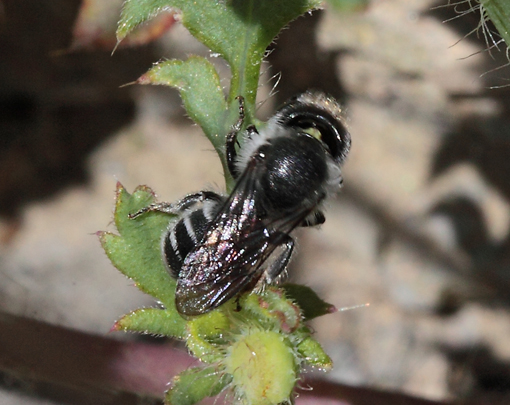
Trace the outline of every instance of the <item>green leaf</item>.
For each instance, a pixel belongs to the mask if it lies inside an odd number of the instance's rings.
[[[120,41],[137,26],[164,11],[178,9],[181,14],[180,19],[189,32],[214,52],[219,54],[231,65],[232,79],[229,97],[229,105],[237,95],[243,95],[250,106],[254,106],[261,61],[267,48],[281,29],[291,21],[308,11],[320,7],[322,1],[314,0],[222,0],[127,0],[124,5],[116,36]]]
[[[112,328],[112,331],[127,331],[138,332],[148,334],[156,334],[183,339],[187,336],[186,325],[186,321],[174,310],[167,310],[155,308],[142,308],[125,315],[116,322]]]
[[[158,63],[136,81],[140,84],[146,84],[165,85],[177,88],[180,92],[184,105],[189,116],[199,125],[210,140],[220,156],[224,155],[223,151],[225,142],[226,128],[225,122],[227,111],[227,105],[216,69],[209,61],[204,58],[196,56],[190,56],[187,61],[171,60]],[[227,164],[223,158],[224,170]]]
[[[220,308],[200,316],[183,319],[176,313],[174,301],[175,281],[170,278],[161,260],[160,237],[171,220],[165,213],[149,212],[130,221],[126,216],[153,202],[154,198],[148,189],[136,190],[132,197],[119,186],[115,220],[120,236],[107,233],[100,234],[103,245],[113,263],[125,274],[135,280],[140,288],[162,301],[168,310],[139,310],[125,316],[115,325],[115,329],[162,333],[183,337],[190,351],[203,362],[215,362],[214,366],[187,370],[177,376],[165,400],[174,405],[191,405],[208,396],[215,396],[231,383],[237,398],[251,405],[265,405],[290,402],[301,365],[307,363],[326,368],[330,361],[302,323],[303,315],[308,319],[331,312],[333,307],[321,300],[309,288],[289,285],[285,291],[272,287],[231,300]],[[228,97],[225,101],[218,74],[212,64],[202,57],[191,57],[186,61],[169,61],[158,63],[137,82],[168,85],[179,89],[188,113],[203,129],[220,155],[226,173],[228,190],[234,182],[229,178],[224,153],[225,136],[239,117],[239,106],[235,96],[243,96],[245,101],[245,126],[254,121],[255,102],[261,63],[268,46],[284,25],[300,15],[321,5],[319,0],[126,0],[116,35],[119,41],[139,25],[164,11],[173,10],[191,34],[228,62],[232,76]]]
[[[331,369],[333,365],[331,358],[326,354],[324,350],[318,342],[308,335],[307,337],[300,342],[297,347],[298,352],[303,358],[305,362],[311,366],[319,368],[327,371]]]
[[[187,324],[187,329],[188,333],[186,341],[186,345],[195,357],[206,363],[210,363],[221,360],[224,356],[224,348],[220,348],[220,345],[225,344],[224,333],[232,333],[232,327],[230,319],[226,316],[224,312],[220,310],[216,310],[190,319]]]
[[[166,394],[165,399],[165,404],[178,405],[193,405],[205,398],[218,395],[231,381],[231,376],[220,370],[212,366],[203,368],[197,367],[188,369],[178,375],[174,379],[172,387]]]
[[[484,0],[480,1],[482,9],[482,18],[485,18],[485,14],[493,22],[499,33],[504,40],[507,46],[510,46],[510,2],[507,0]]]
[[[108,232],[99,232],[98,236],[107,255],[117,269],[134,281],[139,289],[160,300],[169,311],[175,311],[175,281],[171,278],[162,261],[160,249],[160,240],[171,219],[170,215],[157,212],[149,212],[134,219],[129,219],[128,214],[134,213],[155,201],[154,193],[148,187],[139,186],[131,196],[119,182],[117,186],[116,205],[114,219],[119,236]]]
[[[295,303],[287,298],[282,289],[272,286],[267,286],[263,291],[256,293],[245,294],[240,301],[240,305],[242,309],[239,315],[247,319],[253,319],[253,323],[259,323],[267,329],[280,331],[284,333],[291,333],[298,329],[301,324],[301,310]]]
[[[288,283],[281,286],[285,291],[286,296],[296,302],[301,309],[305,320],[309,320],[320,316],[335,312],[337,310],[335,306],[324,301],[310,288],[306,286]]]
[[[234,98],[241,95],[245,98],[246,125],[254,121],[255,103],[261,64],[267,48],[282,28],[292,20],[313,9],[320,7],[321,0],[194,0],[126,0],[117,29],[117,37],[119,42],[141,24],[155,17],[161,13],[170,10],[178,14],[180,20],[190,33],[229,63],[232,76],[226,106],[223,98],[217,74],[212,66],[200,58],[193,58],[181,64],[176,61],[162,63],[150,71],[148,75],[160,75],[160,78],[148,78],[146,82],[172,85],[180,88],[188,114],[202,127],[220,156],[224,171],[228,190],[232,189],[234,183],[227,168],[224,152],[224,138],[238,118],[238,104]],[[168,67],[168,73],[161,72]]]

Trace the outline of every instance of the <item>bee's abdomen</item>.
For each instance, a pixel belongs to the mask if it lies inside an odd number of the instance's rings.
[[[222,205],[215,201],[205,205],[198,209],[186,212],[178,221],[171,226],[165,235],[162,242],[163,257],[165,262],[172,277],[178,278],[180,272],[184,261],[186,257],[201,241],[209,225]]]

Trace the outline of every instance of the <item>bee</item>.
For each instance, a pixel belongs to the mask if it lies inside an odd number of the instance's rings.
[[[324,223],[323,204],[326,199],[339,190],[342,184],[341,166],[349,152],[351,139],[341,117],[341,109],[335,100],[322,93],[308,92],[291,99],[281,107],[259,132],[253,124],[241,131],[245,117],[243,97],[239,97],[239,118],[226,137],[225,149],[228,169],[236,182],[230,195],[222,195],[208,190],[188,195],[176,203],[155,203],[131,215],[131,219],[149,211],[158,211],[178,215],[178,219],[172,222],[162,238],[162,256],[171,276],[177,280],[175,304],[178,312],[185,317],[207,313],[243,292],[265,284],[276,282],[289,263],[295,244],[290,234],[297,227],[315,226]],[[239,149],[238,137],[241,132],[244,138]]]

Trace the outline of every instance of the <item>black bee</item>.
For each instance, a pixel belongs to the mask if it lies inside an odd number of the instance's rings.
[[[244,141],[238,154],[238,136],[244,121],[244,100],[239,96],[239,120],[226,137],[226,155],[229,170],[236,181],[232,194],[225,196],[209,191],[189,195],[176,203],[156,203],[129,216],[135,218],[146,211],[159,211],[179,215],[177,222],[172,222],[162,239],[162,255],[171,275],[177,279],[176,306],[179,313],[186,316],[203,314],[219,306],[240,293],[252,289],[259,284],[274,282],[287,266],[294,247],[294,241],[289,235],[297,226],[311,226],[323,223],[325,219],[322,209],[323,201],[342,186],[341,167],[350,148],[351,138],[340,117],[340,108],[336,101],[321,93],[307,92],[290,100],[271,118],[260,132],[252,125],[243,133]]]

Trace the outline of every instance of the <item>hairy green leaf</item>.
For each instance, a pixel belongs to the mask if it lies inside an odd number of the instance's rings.
[[[320,7],[322,1],[314,0],[208,0],[127,0],[124,5],[117,31],[117,37],[119,41],[140,24],[154,17],[163,11],[179,10],[181,21],[191,34],[207,46],[211,51],[220,55],[228,62],[231,68],[232,78],[229,99],[229,104],[238,95],[243,95],[250,106],[254,105],[261,62],[268,46],[281,29],[291,21],[308,11]]]
[[[186,337],[186,321],[176,312],[175,307],[169,310],[154,308],[141,308],[123,316],[116,322],[112,328],[113,331],[128,331],[168,336],[182,339]]]
[[[253,318],[254,322],[258,322],[267,329],[272,330],[277,330],[286,333],[291,333],[297,329],[301,325],[302,319],[300,308],[292,301],[286,298],[283,290],[273,286],[269,286],[262,291],[257,293],[245,294],[240,300],[240,305],[242,309],[240,315],[248,319]]]
[[[213,366],[203,368],[197,367],[185,370],[175,377],[171,388],[167,393],[165,397],[165,403],[175,405],[193,405],[205,398],[218,395],[231,381],[231,376]]]
[[[287,283],[281,286],[287,297],[293,300],[301,308],[304,319],[309,320],[324,315],[335,312],[337,310],[335,306],[324,301],[310,288],[306,286],[291,283]]]
[[[157,212],[149,212],[135,219],[129,219],[127,215],[138,211],[154,201],[154,193],[147,187],[142,186],[137,188],[131,196],[119,183],[117,187],[117,197],[114,218],[116,227],[120,235],[116,235],[108,232],[99,232],[98,236],[107,255],[117,269],[134,281],[139,289],[151,295],[161,301],[168,310],[175,310],[175,281],[171,278],[162,261],[161,254],[159,249],[161,236],[171,220],[170,215]]]
[[[506,43],[507,47],[510,46],[510,2],[507,0],[482,0],[480,2],[482,9],[482,19],[485,19],[487,16],[493,22],[499,33]]]
[[[204,58],[192,55],[187,61],[171,60],[158,63],[138,79],[138,84],[151,84],[172,86],[179,90],[188,115],[199,125],[210,140],[220,156],[224,155],[223,151],[226,133],[225,124],[227,105],[216,69],[209,61]],[[223,161],[225,170],[227,164]]]
[[[190,319],[187,324],[187,329],[188,333],[186,341],[187,346],[194,356],[206,363],[210,363],[221,360],[224,355],[224,347],[219,347],[225,344],[224,333],[232,332],[232,326],[231,321],[222,310],[216,310]]]
[[[310,366],[319,368],[325,370],[330,370],[333,365],[331,358],[326,354],[324,350],[318,342],[308,335],[307,337],[300,342],[297,346],[298,353],[302,356],[305,362]]]

